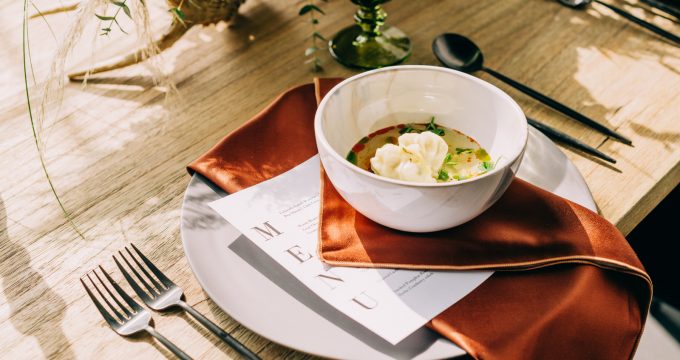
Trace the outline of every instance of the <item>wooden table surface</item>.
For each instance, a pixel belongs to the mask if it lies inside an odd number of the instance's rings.
[[[300,1],[247,0],[234,27],[195,27],[164,55],[165,70],[177,84],[180,96],[166,103],[163,91],[154,87],[145,66],[138,65],[98,76],[84,88],[78,83],[67,84],[59,115],[52,111],[46,149],[47,165],[56,187],[86,239],[79,238],[60,211],[42,174],[27,115],[21,60],[21,1],[1,0],[0,29],[4,42],[0,64],[0,166],[3,170],[0,199],[0,357],[15,358],[161,358],[169,353],[146,337],[127,340],[111,331],[86,295],[77,279],[100,263],[121,281],[110,256],[127,243],[135,243],[186,290],[187,300],[265,358],[301,358],[305,355],[272,343],[237,324],[212,303],[196,281],[183,254],[179,232],[181,200],[189,179],[184,166],[256,113],[285,88],[311,81],[313,75],[303,63],[311,25],[297,15]],[[456,32],[468,35],[484,49],[488,65],[560,100],[632,138],[634,148],[612,141],[486,76],[480,76],[510,93],[529,115],[577,137],[620,160],[615,166],[604,165],[563,148],[585,177],[603,215],[625,233],[633,229],[680,180],[680,49],[621,18],[597,4],[582,12],[566,8],[551,0],[394,1],[386,5],[388,20],[410,35],[414,45],[409,64],[438,64],[429,48],[434,35],[444,32]],[[188,317],[177,314],[154,314],[157,328],[196,358],[236,357],[234,352],[220,343]],[[30,87],[35,98],[52,61],[55,42],[42,19],[30,21],[31,45],[37,84]],[[349,1],[334,0],[322,5],[328,14],[320,18],[319,30],[327,36],[349,24],[354,9]],[[103,58],[132,48],[136,36],[113,31],[111,38],[98,40],[96,55]],[[88,28],[69,65],[83,64],[90,57],[95,28]],[[680,27],[629,2],[615,2],[677,34]],[[324,53],[325,76],[348,76],[356,72],[337,65]],[[70,14],[48,16],[51,27],[59,38],[69,25]],[[163,3],[153,3],[156,27],[168,20]],[[42,8],[51,4],[46,0],[35,4]]]

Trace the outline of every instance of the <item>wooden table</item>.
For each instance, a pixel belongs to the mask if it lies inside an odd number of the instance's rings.
[[[163,92],[152,84],[147,70],[140,65],[100,75],[85,88],[76,82],[67,85],[59,115],[52,112],[46,154],[47,164],[56,188],[86,239],[79,238],[61,213],[41,170],[27,115],[21,64],[21,1],[2,0],[0,32],[4,41],[0,65],[0,166],[3,170],[0,198],[0,357],[158,358],[169,353],[145,337],[128,341],[109,330],[77,281],[87,271],[100,263],[121,281],[110,256],[127,243],[135,243],[186,290],[187,300],[265,358],[306,357],[249,332],[220,311],[199,287],[184,257],[179,232],[180,204],[189,179],[184,166],[253,115],[287,87],[310,81],[314,75],[302,61],[311,31],[309,23],[296,15],[301,2],[250,0],[241,8],[242,16],[233,28],[218,27],[194,28],[164,55],[166,70],[177,84],[180,96],[166,105]],[[483,48],[489,65],[568,104],[633,139],[634,148],[614,142],[486,76],[480,75],[510,93],[530,116],[561,129],[610,154],[620,161],[611,167],[564,149],[585,177],[603,215],[625,233],[631,231],[680,180],[680,49],[625,21],[597,4],[584,11],[571,10],[551,0],[394,1],[386,6],[389,20],[410,35],[414,45],[410,64],[438,64],[429,48],[434,35],[447,31],[467,34]],[[186,316],[181,314],[155,315],[157,328],[196,358],[215,358],[236,355]],[[52,61],[55,43],[41,18],[30,22],[31,45],[38,84],[30,86],[35,98]],[[349,23],[354,10],[349,1],[336,0],[322,5],[328,15],[322,16],[319,30],[329,36]],[[135,39],[114,30],[110,39],[99,39],[97,56],[104,57],[130,49]],[[89,57],[94,28],[89,28],[69,64],[83,63]],[[680,27],[629,4],[617,1],[641,16],[679,34]],[[355,72],[337,65],[324,53],[325,76],[349,76]],[[59,14],[48,17],[52,29],[61,37],[68,25],[69,15]],[[168,20],[162,3],[154,3],[154,13]]]

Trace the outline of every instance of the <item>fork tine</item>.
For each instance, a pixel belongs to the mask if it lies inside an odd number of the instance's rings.
[[[172,281],[165,276],[163,272],[162,272],[143,254],[134,244],[130,244],[131,246],[147,266],[166,287],[170,287],[176,285]]]
[[[132,313],[127,307],[125,307],[111,291],[109,288],[99,276],[97,272],[93,271],[94,274],[101,284],[102,284],[106,291],[123,312],[125,312],[125,313],[128,318],[131,317]],[[110,284],[115,283],[112,278],[111,279],[101,266],[99,266],[100,272],[104,273]]]
[[[109,312],[105,309],[83,280],[81,276],[80,281],[89,296],[95,305],[98,310],[105,319],[108,324],[112,327],[116,327],[116,326],[120,325],[118,321],[113,318]]]
[[[162,286],[154,277],[150,275],[146,269],[137,259],[131,252],[128,247],[124,247],[126,251],[139,268],[153,284],[158,290],[161,290],[168,287],[166,287]]]
[[[134,312],[141,310],[141,306],[136,302],[120,287],[100,265],[99,268],[103,272],[105,276],[116,291],[127,304],[132,308]]]
[[[157,289],[153,287],[148,283],[146,281],[139,273],[134,266],[133,267],[125,255],[120,251],[118,252],[120,256],[128,266],[129,268],[132,272],[137,278],[147,289],[151,297],[155,297],[160,294],[160,289]]]
[[[109,308],[117,317],[117,322],[121,323],[125,321],[126,317],[119,313],[116,309],[109,301],[104,295],[96,284],[91,278],[89,272],[86,276],[90,281],[102,300],[107,304]]]
[[[153,301],[150,296],[145,291],[141,289],[137,283],[130,275],[126,269],[124,268],[115,255],[112,255],[113,258],[120,271],[122,272],[125,278],[136,294],[146,303]],[[128,265],[129,267],[129,262]]]

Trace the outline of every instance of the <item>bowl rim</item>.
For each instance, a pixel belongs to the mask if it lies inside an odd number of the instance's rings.
[[[481,180],[501,171],[515,163],[522,154],[526,148],[528,140],[528,124],[526,120],[526,116],[516,101],[506,93],[494,85],[476,77],[459,71],[439,66],[421,65],[400,65],[376,69],[357,74],[350,77],[337,84],[327,93],[319,104],[315,113],[314,126],[315,135],[317,142],[317,147],[323,146],[331,155],[343,165],[360,175],[367,176],[376,180],[394,184],[412,187],[443,187],[458,186]],[[412,70],[419,70],[443,72],[468,79],[477,84],[487,88],[501,97],[507,100],[510,104],[521,116],[525,120],[520,122],[524,129],[522,132],[522,146],[518,151],[510,156],[508,162],[483,174],[469,179],[437,183],[426,183],[393,179],[370,172],[350,163],[333,149],[328,142],[321,128],[321,120],[323,111],[332,95],[347,84],[362,78],[370,76],[377,73],[393,71],[409,71]]]

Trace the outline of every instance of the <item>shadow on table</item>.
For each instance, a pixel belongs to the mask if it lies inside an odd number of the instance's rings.
[[[680,143],[680,132],[658,132],[649,127],[642,124],[635,123],[631,123],[631,127],[638,135],[661,142],[667,150],[671,149],[673,145]]]
[[[8,218],[2,197],[0,197],[0,257],[0,281],[3,285],[2,290],[10,308],[9,319],[16,330],[25,335],[34,337],[46,358],[58,357],[70,359],[75,357],[68,340],[60,326],[66,312],[66,302],[54,291],[49,287],[40,273],[31,267],[31,259],[26,248],[12,241],[9,236],[7,226]]]

